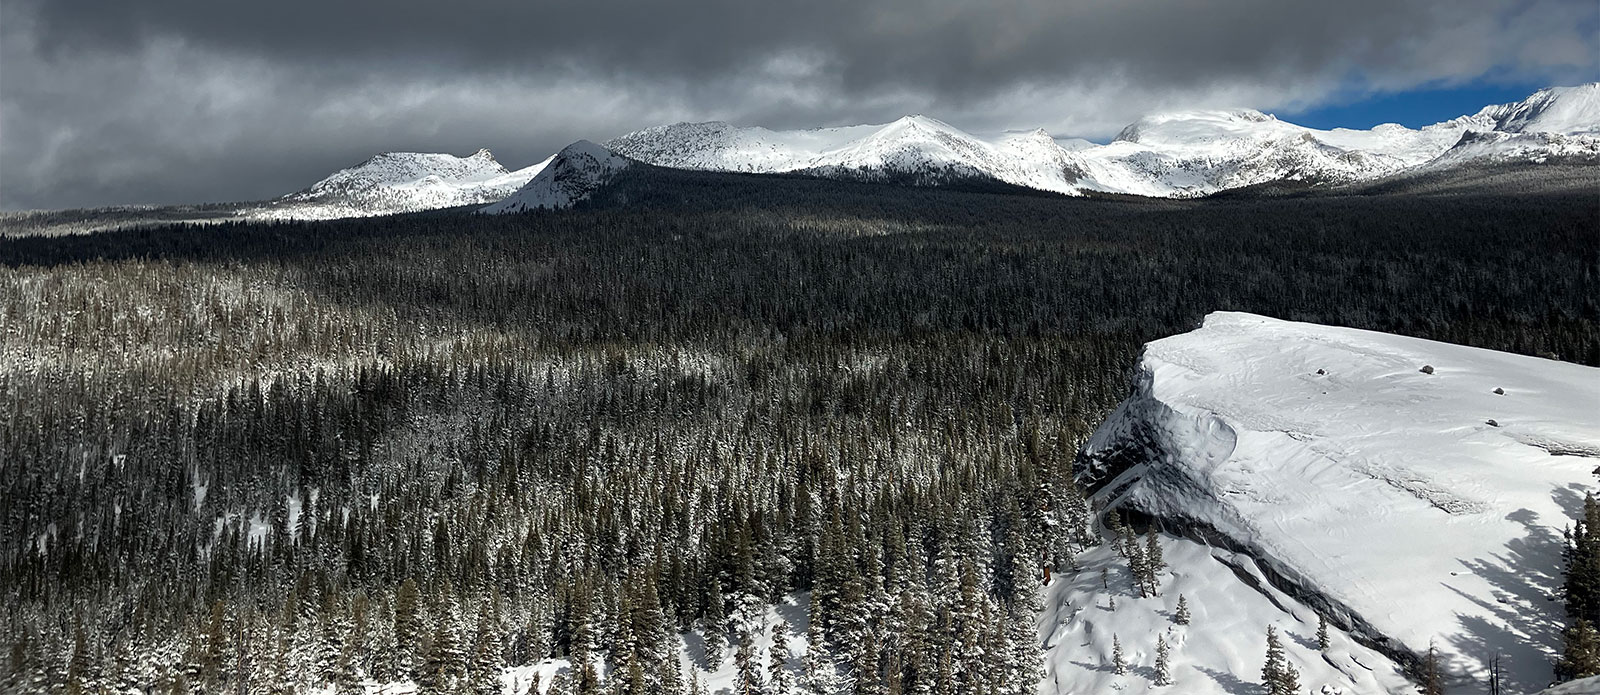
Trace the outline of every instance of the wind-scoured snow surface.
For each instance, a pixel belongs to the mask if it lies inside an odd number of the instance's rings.
[[[1068,194],[1096,191],[1160,197],[1192,197],[1269,182],[1350,183],[1390,176],[1436,162],[1434,169],[1487,158],[1493,161],[1542,161],[1554,157],[1590,156],[1600,148],[1600,84],[1542,90],[1521,102],[1487,107],[1475,114],[1416,129],[1389,123],[1367,130],[1305,128],[1250,109],[1175,112],[1148,116],[1128,126],[1106,146],[1054,137],[1042,130],[989,136],[972,135],[930,117],[914,115],[886,124],[785,131],[720,123],[682,123],[637,131],[605,143],[611,150],[638,161],[674,168],[760,173],[800,172],[856,178],[891,177],[933,184],[956,177],[980,176],[1031,188]],[[1517,134],[1516,145],[1487,150],[1476,144],[1467,136],[1484,133]]]
[[[481,209],[482,214],[506,214],[538,209],[556,209],[565,208],[585,199],[612,179],[616,173],[629,166],[629,160],[589,141],[581,140],[568,146],[552,158],[546,166],[524,186],[505,199]]]
[[[485,149],[466,158],[445,154],[395,152],[380,154],[357,166],[339,171],[306,189],[286,196],[252,213],[256,217],[278,219],[325,219],[393,214],[496,202],[517,191],[547,166],[550,160],[516,171],[508,171]]]
[[[1600,369],[1374,332],[1283,321],[1240,313],[1213,313],[1192,333],[1151,342],[1141,359],[1135,391],[1097,431],[1085,447],[1079,478],[1099,487],[1101,501],[1162,519],[1168,529],[1186,529],[1247,556],[1303,605],[1311,605],[1392,657],[1425,653],[1432,642],[1463,692],[1477,692],[1490,661],[1499,654],[1513,692],[1536,691],[1548,684],[1564,615],[1558,598],[1563,530],[1596,480],[1592,472],[1600,462]]]

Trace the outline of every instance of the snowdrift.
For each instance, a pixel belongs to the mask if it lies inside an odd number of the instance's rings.
[[[1534,691],[1548,684],[1563,615],[1559,589],[1563,529],[1594,483],[1600,461],[1600,370],[1567,363],[1365,331],[1297,323],[1238,313],[1213,313],[1192,333],[1151,342],[1141,358],[1134,393],[1098,429],[1081,454],[1077,473],[1103,503],[1154,519],[1166,530],[1249,556],[1275,588],[1320,612],[1363,644],[1404,665],[1434,645],[1457,678],[1483,678],[1489,661],[1499,654],[1515,691]]]

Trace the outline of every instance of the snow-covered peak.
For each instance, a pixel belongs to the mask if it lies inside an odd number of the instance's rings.
[[[1560,588],[1561,534],[1600,460],[1600,371],[1591,367],[1360,330],[1291,322],[1238,313],[1214,313],[1195,331],[1149,343],[1141,359],[1134,392],[1092,436],[1080,461],[1080,479],[1097,485],[1102,503],[1147,514],[1236,551],[1247,553],[1301,600],[1372,643],[1398,653],[1422,654],[1435,644],[1451,673],[1483,675],[1491,656],[1501,654],[1512,692],[1535,690],[1549,681],[1549,657],[1557,645],[1562,604],[1550,599]]]
[[[252,212],[253,216],[280,219],[319,219],[382,215],[487,203],[502,199],[534,177],[544,167],[544,162],[516,171],[506,170],[486,148],[464,157],[436,153],[388,152],[379,154],[356,166],[341,170],[301,191],[287,195],[267,206]]]
[[[1600,134],[1600,82],[1570,87],[1557,87],[1544,89],[1519,102],[1486,107],[1477,114],[1477,118],[1492,120],[1495,130],[1514,133],[1537,132],[1564,134]]]
[[[559,151],[527,184],[505,199],[483,208],[479,211],[486,214],[505,214],[537,209],[556,209],[565,208],[587,198],[630,164],[630,160],[590,141],[580,140]]]
[[[1277,117],[1251,109],[1231,109],[1227,110],[1199,110],[1156,114],[1144,117],[1125,127],[1114,140],[1151,145],[1173,144],[1190,145],[1218,140],[1260,136],[1282,132],[1272,126],[1278,124]]]
[[[1543,90],[1528,99],[1416,129],[1389,123],[1366,129],[1321,130],[1300,126],[1254,109],[1191,110],[1152,114],[1129,125],[1108,145],[1057,139],[1040,129],[980,137],[923,114],[910,115],[885,124],[783,131],[721,123],[684,123],[634,132],[606,143],[613,150],[639,160],[666,167],[763,173],[803,171],[825,176],[870,177],[892,174],[915,181],[938,182],[957,176],[983,176],[1013,184],[1072,195],[1090,190],[1163,197],[1191,197],[1263,183],[1297,181],[1310,185],[1352,183],[1401,174],[1439,159],[1432,169],[1485,159],[1472,152],[1440,158],[1470,133],[1539,131],[1582,134],[1596,130],[1600,85]],[[1500,147],[1492,161],[1545,161],[1590,148],[1589,141],[1517,138],[1514,146]]]
[[[462,181],[481,180],[508,173],[486,149],[466,157],[458,157],[447,154],[404,152],[389,152],[381,153],[356,166],[341,170],[302,191],[291,194],[285,198],[304,200],[332,193],[342,193],[355,189],[366,189],[410,183],[432,176],[444,181]]]

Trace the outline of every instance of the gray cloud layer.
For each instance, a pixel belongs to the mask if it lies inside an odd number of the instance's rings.
[[[1275,0],[1018,0],[913,2],[697,0],[690,2],[490,2],[486,0],[288,0],[271,4],[183,0],[0,0],[0,205],[10,208],[255,199],[288,192],[381,150],[470,151],[487,145],[509,166],[525,166],[578,137],[601,139],[643,126],[679,120],[718,119],[780,127],[884,121],[909,112],[926,112],[975,131],[1041,126],[1059,134],[1105,136],[1142,113],[1167,108],[1246,105],[1266,109],[1298,108],[1351,92],[1384,91],[1481,79],[1560,82],[1593,79],[1600,54],[1600,8],[1591,0],[1361,0],[1316,4]]]

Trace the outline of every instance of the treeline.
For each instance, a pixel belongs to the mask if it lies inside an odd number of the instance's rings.
[[[1,243],[0,247],[0,553],[7,688],[27,691],[270,692],[411,678],[437,692],[489,692],[502,665],[604,655],[618,693],[679,692],[698,676],[675,668],[676,633],[693,629],[702,668],[731,653],[752,674],[750,642],[783,630],[829,646],[789,665],[796,691],[878,693],[1032,692],[1038,676],[1035,591],[1045,571],[1068,571],[1091,515],[1069,476],[1077,446],[1119,398],[1142,342],[1192,328],[1208,310],[1231,309],[1362,327],[1600,364],[1600,264],[1589,200],[1561,197],[1139,203],[904,189],[803,179],[764,191],[772,207],[666,208],[747,183],[711,174],[689,188],[657,190],[654,205],[492,218],[442,214],[341,222],[154,229]],[[812,625],[766,624],[766,606],[791,593],[810,598]],[[570,688],[595,693],[599,678],[578,668]]]

